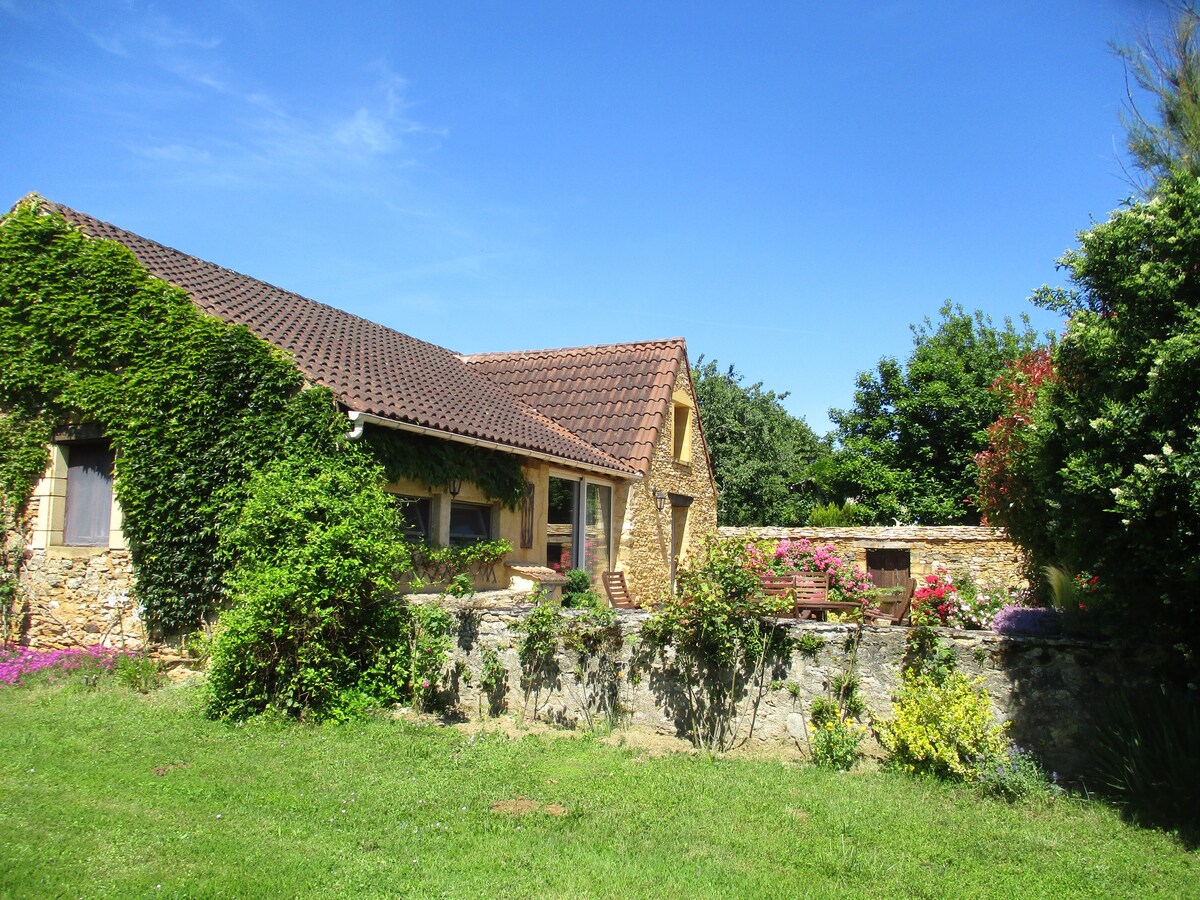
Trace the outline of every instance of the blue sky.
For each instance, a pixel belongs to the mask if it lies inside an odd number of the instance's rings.
[[[702,353],[789,397],[784,404],[823,434],[827,408],[849,406],[856,373],[911,350],[910,323],[935,314],[946,298],[999,319],[1028,312],[1040,330],[1060,325],[1025,299],[1042,283],[1063,283],[1053,263],[1082,230],[1130,196],[1119,116],[1126,90],[1122,65],[1108,47],[1164,20],[1163,6],[1151,0],[1012,0],[1008,2],[575,3],[75,2],[0,0],[0,53],[5,73],[0,105],[0,206],[33,191],[168,245],[465,353],[686,336],[693,361]]]

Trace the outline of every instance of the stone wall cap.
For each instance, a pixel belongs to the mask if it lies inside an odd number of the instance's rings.
[[[845,540],[926,542],[933,541],[1009,541],[1007,533],[1004,529],[987,526],[932,526],[906,525],[902,526],[791,527],[758,526],[738,527],[725,526],[717,529],[722,537],[746,536],[776,539]]]
[[[565,575],[548,567],[529,564],[518,564],[508,563],[506,568],[520,575],[543,584],[565,584],[568,580]]]

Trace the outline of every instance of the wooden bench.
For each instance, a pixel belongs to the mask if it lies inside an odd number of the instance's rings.
[[[629,591],[622,570],[602,573],[602,580],[608,599],[613,606],[618,608],[635,609],[639,608],[639,604],[633,599]]]

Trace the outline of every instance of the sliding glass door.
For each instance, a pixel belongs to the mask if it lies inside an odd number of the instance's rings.
[[[594,583],[599,583],[601,574],[611,570],[611,528],[612,488],[607,485],[588,482],[586,486],[586,496],[584,554],[583,568],[588,572]]]
[[[586,570],[595,583],[599,583],[599,576],[612,568],[612,508],[613,490],[610,485],[578,479],[550,476],[549,481],[546,541],[548,566],[558,571],[579,568]]]

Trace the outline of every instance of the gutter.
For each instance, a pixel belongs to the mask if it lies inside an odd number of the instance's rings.
[[[347,410],[347,417],[352,427],[347,436],[350,440],[360,440],[366,424],[423,435],[531,458],[601,474],[609,478],[617,478],[632,482],[641,481],[641,473],[627,473],[592,464],[566,459],[546,453],[530,450],[414,424],[406,423],[356,410]]]

